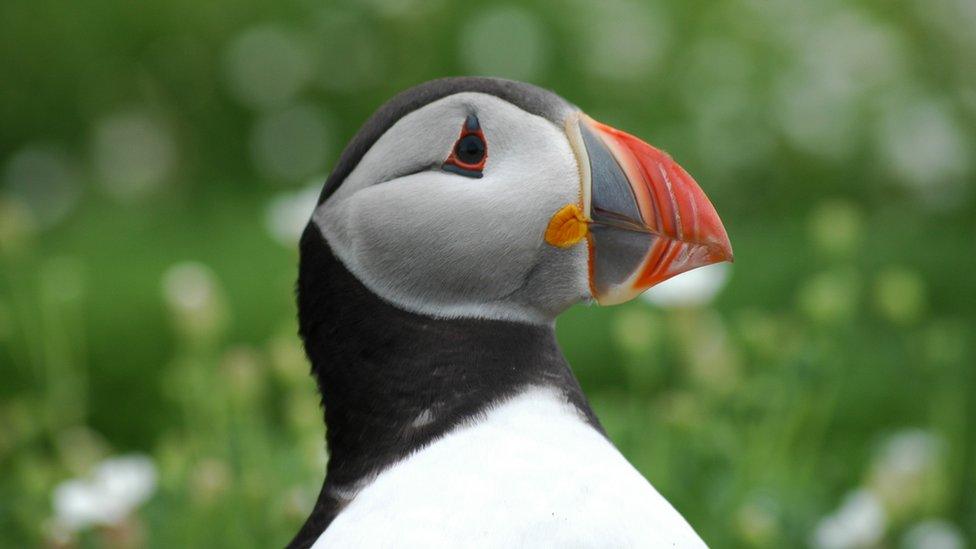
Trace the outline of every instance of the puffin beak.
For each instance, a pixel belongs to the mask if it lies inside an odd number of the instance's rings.
[[[733,259],[731,245],[725,229],[714,208],[695,180],[666,153],[629,134],[598,122],[581,113],[568,120],[566,129],[580,162],[582,186],[580,220],[589,250],[589,282],[592,295],[602,305],[622,303],[666,279],[695,268]]]

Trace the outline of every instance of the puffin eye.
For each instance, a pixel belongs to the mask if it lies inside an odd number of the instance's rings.
[[[475,115],[468,115],[450,155],[441,167],[446,171],[469,177],[476,178],[482,177],[484,168],[487,158],[487,144],[478,119]]]
[[[456,144],[454,152],[458,160],[465,164],[472,165],[478,164],[485,157],[486,147],[481,137],[473,134],[469,134],[460,139]]]

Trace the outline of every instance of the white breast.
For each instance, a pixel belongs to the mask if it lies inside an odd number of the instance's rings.
[[[706,547],[690,526],[601,434],[585,423],[575,409],[553,390],[533,389],[494,408],[483,417],[460,428],[378,475],[372,483],[365,485],[314,544],[313,548],[471,547],[476,548],[553,547]]]

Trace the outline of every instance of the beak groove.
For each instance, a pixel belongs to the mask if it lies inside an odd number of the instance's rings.
[[[595,121],[581,113],[575,123],[569,122],[570,138],[581,160],[583,213],[591,224],[588,231],[591,293],[600,304],[613,304],[627,301],[652,286],[685,271],[717,262],[732,260],[733,254],[727,234],[712,204],[691,176],[664,152],[629,134]]]

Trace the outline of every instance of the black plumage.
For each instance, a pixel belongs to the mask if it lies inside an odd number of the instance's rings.
[[[351,274],[334,255],[316,227],[310,224],[302,235],[298,299],[300,332],[322,396],[329,454],[326,479],[312,513],[289,547],[309,548],[341,509],[341,494],[491,406],[531,385],[558,388],[592,426],[603,432],[557,344],[553,327],[505,321],[478,319],[439,319],[404,311],[380,299]],[[416,427],[415,420],[428,413],[430,422]]]

